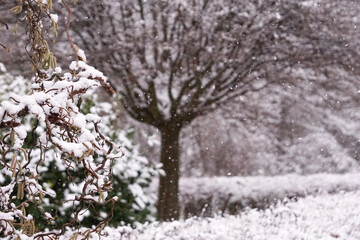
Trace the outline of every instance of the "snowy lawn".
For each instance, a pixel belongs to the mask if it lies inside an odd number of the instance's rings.
[[[242,211],[245,207],[264,209],[280,200],[287,198],[291,198],[296,199],[311,195],[315,196],[324,193],[337,193],[343,191],[347,192],[349,191],[360,190],[360,173],[349,173],[344,175],[336,174],[319,174],[304,176],[294,175],[290,175],[266,177],[262,176],[246,177],[227,177],[205,178],[187,178],[181,179],[180,184],[182,215],[187,217],[192,216],[212,216],[213,213],[220,213],[224,212],[232,214],[236,214]]]
[[[180,221],[165,223],[154,223],[142,226],[135,230],[125,227],[120,227],[116,229],[109,228],[105,228],[106,237],[100,239],[115,240],[243,240],[332,240],[336,239],[349,240],[360,240],[360,191],[356,192],[340,193],[332,195],[327,194],[301,199],[296,202],[289,202],[286,204],[279,204],[275,207],[264,210],[258,210],[252,209],[248,211],[244,212],[240,215],[210,218],[191,218],[184,221]],[[99,236],[93,236],[93,239],[99,239]]]

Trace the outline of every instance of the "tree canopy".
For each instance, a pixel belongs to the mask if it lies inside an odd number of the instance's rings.
[[[289,67],[302,67],[307,68],[337,65],[351,72],[352,58],[357,52],[346,48],[348,41],[344,37],[349,31],[349,26],[343,23],[341,18],[328,18],[337,14],[331,1],[320,7],[317,2],[311,3],[307,1],[240,1],[236,0],[216,1],[207,0],[197,1],[128,1],[118,2],[109,0],[94,5],[84,4],[80,6],[88,16],[77,16],[80,28],[74,30],[82,41],[82,46],[96,54],[99,64],[112,78],[112,82],[121,94],[123,104],[128,113],[136,120],[154,126],[160,130],[162,137],[161,161],[167,175],[161,178],[160,183],[158,208],[160,219],[178,218],[179,139],[180,130],[196,118],[207,114],[248,93],[259,91],[272,84],[284,84],[284,78],[278,78],[277,73],[282,72]],[[95,25],[87,23],[94,20],[103,28],[95,35],[93,30]]]

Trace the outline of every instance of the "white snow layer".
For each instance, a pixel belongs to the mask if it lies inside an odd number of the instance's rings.
[[[224,212],[234,214],[238,213],[247,207],[256,208],[265,208],[279,200],[287,198],[297,198],[325,193],[337,193],[343,191],[349,191],[360,190],[360,173],[349,173],[345,174],[317,174],[304,176],[292,174],[279,176],[261,176],[243,177],[185,178],[180,179],[180,203],[183,216],[187,217],[195,215],[210,216],[214,213]],[[153,192],[157,192],[157,183],[154,182],[151,187]]]
[[[269,240],[331,240],[335,239],[350,240],[360,240],[360,191],[355,192],[341,193],[334,195],[326,194],[314,197],[313,195],[295,202],[283,203],[265,210],[257,210],[253,209],[236,216],[230,216],[210,218],[191,218],[184,221],[179,221],[163,223],[156,222],[148,225],[141,226],[137,229],[132,229],[128,227],[121,227],[115,228],[106,227],[104,231],[105,235],[102,239],[111,240],[204,240]],[[69,239],[73,233],[68,232],[62,239]],[[99,235],[93,235],[91,239],[99,239]]]

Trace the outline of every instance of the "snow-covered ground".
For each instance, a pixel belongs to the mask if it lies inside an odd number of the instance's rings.
[[[100,238],[108,240],[222,240],[306,240],[332,240],[336,239],[349,240],[360,240],[360,191],[354,192],[331,194],[325,194],[317,196],[311,196],[301,199],[296,202],[283,203],[265,210],[256,210],[254,209],[244,212],[240,215],[210,218],[191,218],[184,221],[178,221],[166,223],[157,223],[157,222],[134,229],[124,227],[120,227],[116,229],[109,228],[105,228],[106,237]],[[93,236],[93,239],[99,239],[99,236]]]
[[[301,198],[310,195],[316,195],[324,193],[337,193],[343,191],[349,191],[360,190],[360,173],[349,173],[344,175],[336,174],[317,174],[304,176],[298,175],[268,176],[240,177],[193,178],[184,178],[180,180],[180,184],[182,215],[187,217],[195,215],[198,216],[212,216],[213,213],[226,212],[232,214],[237,214],[246,207],[263,209],[280,200],[287,198]]]

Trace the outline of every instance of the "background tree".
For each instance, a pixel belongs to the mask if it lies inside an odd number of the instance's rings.
[[[75,29],[82,40],[82,45],[103,61],[98,62],[113,79],[112,81],[122,95],[122,101],[128,113],[136,120],[156,127],[161,132],[161,159],[166,175],[160,178],[158,206],[158,213],[161,221],[179,218],[178,190],[179,172],[179,138],[181,129],[199,116],[203,116],[248,93],[262,90],[271,83],[282,84],[290,79],[277,79],[275,74],[290,66],[300,66],[308,68],[339,64],[344,70],[349,70],[350,58],[357,53],[349,50],[344,56],[343,51],[348,42],[343,37],[349,29],[336,23],[336,19],[324,20],[331,12],[329,8],[318,8],[316,3],[293,1],[256,1],[246,2],[233,0],[221,1],[178,1],[170,3],[163,1],[124,1],[120,3],[113,1],[104,1],[104,3],[81,5],[89,15],[77,17],[79,24],[82,28]],[[88,19],[96,19],[97,25],[103,28],[95,35],[92,27],[87,24]]]

